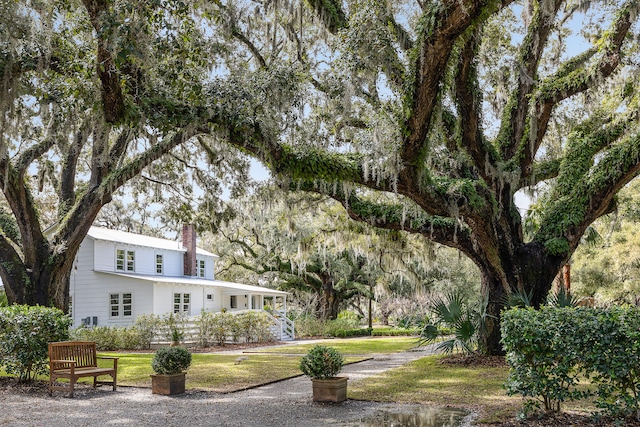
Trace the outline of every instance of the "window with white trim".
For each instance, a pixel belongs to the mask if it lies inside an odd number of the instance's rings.
[[[163,273],[163,255],[161,254],[156,254],[156,274],[162,275]]]
[[[233,295],[231,295],[230,298],[230,308],[234,309],[237,308],[237,296]]]
[[[197,260],[197,273],[198,277],[204,278],[205,276],[205,260]]]
[[[178,313],[183,313],[190,316],[190,303],[191,299],[189,293],[174,293],[173,308],[173,313],[177,314]]]
[[[132,293],[128,292],[129,293],[111,293],[109,296],[109,301],[110,307],[109,314],[110,318],[131,318],[133,313],[132,308]]]
[[[122,249],[116,249],[116,271],[122,271],[135,272],[135,253],[136,252]]]

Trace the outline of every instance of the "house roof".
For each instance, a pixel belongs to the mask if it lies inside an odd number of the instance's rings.
[[[179,251],[186,252],[186,248],[182,246],[181,242],[167,239],[148,236],[116,230],[100,227],[92,226],[87,235],[95,240],[108,241],[153,248]],[[201,255],[218,257],[216,255],[200,248],[196,248],[196,254]]]
[[[226,288],[230,290],[235,290],[248,293],[257,293],[265,295],[275,295],[279,296],[288,294],[288,292],[281,291],[258,286],[244,284],[217,280],[208,280],[199,278],[184,276],[143,275],[122,273],[106,271],[96,271],[96,272],[124,277],[157,283],[167,283],[187,285],[191,285]]]

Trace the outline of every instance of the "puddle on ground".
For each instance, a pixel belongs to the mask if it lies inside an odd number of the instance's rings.
[[[469,415],[468,411],[454,409],[431,407],[409,407],[396,410],[378,410],[375,415],[343,425],[346,427],[450,427],[459,427],[467,424],[466,420]]]

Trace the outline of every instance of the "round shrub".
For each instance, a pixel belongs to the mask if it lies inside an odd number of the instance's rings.
[[[341,371],[344,359],[341,353],[334,348],[320,345],[315,345],[302,359],[300,363],[300,368],[303,373],[304,374],[314,379],[324,379],[336,377],[339,372]]]
[[[186,370],[190,366],[192,359],[192,355],[186,348],[179,346],[169,347],[160,349],[156,352],[152,361],[152,368],[155,373],[161,375],[171,375],[180,373]]]
[[[20,380],[31,380],[38,374],[47,373],[48,342],[67,340],[69,336],[69,330],[72,320],[59,309],[39,306],[14,305],[0,308],[0,364],[7,373],[19,376]]]

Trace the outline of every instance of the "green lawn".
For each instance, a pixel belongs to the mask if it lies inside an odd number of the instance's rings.
[[[367,379],[349,384],[348,393],[349,398],[355,399],[405,403],[424,403],[473,409],[484,409],[482,422],[490,422],[505,418],[513,418],[521,405],[521,398],[506,396],[502,386],[508,374],[508,367],[466,367],[440,364],[441,356],[429,356],[401,367]]]
[[[214,354],[197,354],[192,355],[192,363],[187,372],[187,388],[221,392],[233,391],[295,376],[302,374],[299,369],[300,357],[280,355],[236,355]],[[152,354],[126,353],[102,353],[106,355],[120,357],[118,364],[118,384],[127,386],[151,387],[150,375],[153,373],[151,367]],[[350,363],[364,359],[361,357],[346,357],[346,363]]]
[[[523,399],[518,396],[507,396],[503,386],[508,374],[508,367],[471,366],[467,367],[441,363],[442,355],[424,357],[399,368],[360,381],[350,382],[348,388],[348,397],[353,399],[403,403],[418,403],[465,408],[479,412],[480,416],[477,422],[484,425],[513,420],[522,408]],[[589,399],[577,401],[566,402],[562,409],[585,414],[594,409],[593,403]]]
[[[324,340],[321,344],[327,346],[335,348],[343,354],[352,354],[363,355],[377,353],[386,354],[404,351],[417,346],[417,338],[403,336],[401,337],[363,338],[333,339]],[[305,354],[311,348],[317,344],[314,343],[290,345],[261,350],[261,352],[287,354]]]

